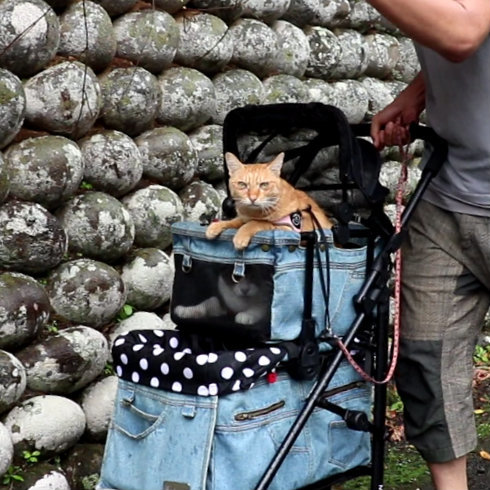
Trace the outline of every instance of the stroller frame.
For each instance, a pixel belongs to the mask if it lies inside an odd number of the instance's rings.
[[[226,117],[223,128],[223,150],[238,154],[237,136],[246,132],[276,127],[278,133],[299,122],[305,127],[318,130],[319,134],[305,150],[305,157],[301,156],[290,180],[294,184],[319,150],[324,147],[339,144],[340,176],[343,203],[338,209],[338,230],[341,240],[348,230],[351,211],[346,205],[347,189],[360,189],[375,211],[367,221],[384,243],[374,257],[374,232],[369,230],[368,269],[363,286],[354,300],[357,315],[342,340],[347,348],[367,324],[372,332],[372,375],[375,380],[383,380],[386,375],[390,356],[388,344],[389,328],[389,304],[390,290],[388,283],[392,269],[391,255],[400,248],[410,218],[425,190],[447,157],[447,144],[431,128],[415,125],[410,127],[411,140],[423,139],[431,151],[419,181],[401,216],[401,228],[396,234],[382,211],[386,191],[377,181],[381,161],[374,147],[361,137],[369,136],[370,125],[366,124],[350,125],[341,111],[334,107],[318,103],[304,104],[291,103],[262,106],[247,106],[233,110]],[[370,476],[370,490],[383,490],[386,421],[385,416],[387,392],[387,384],[375,383],[371,423],[363,412],[353,412],[331,404],[322,396],[344,357],[339,347],[329,359],[328,364],[320,365],[318,351],[311,336],[307,334],[299,353],[299,375],[310,379],[316,375],[317,380],[306,402],[254,490],[266,490],[274,477],[315,408],[327,409],[341,416],[350,428],[371,432],[371,463],[340,473],[306,486],[297,490],[329,490],[332,485],[362,476]],[[312,268],[307,265],[305,277],[305,325],[311,312],[311,286]],[[307,263],[313,261],[316,233],[310,232],[301,234],[307,245]],[[234,209],[229,197],[223,203],[224,216],[232,217]],[[257,147],[248,157],[248,161],[253,161],[271,138]],[[292,157],[299,154],[294,150],[290,150]],[[327,187],[314,187],[321,190]]]

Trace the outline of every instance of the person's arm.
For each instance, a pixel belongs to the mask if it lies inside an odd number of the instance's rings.
[[[489,34],[490,30],[490,0],[367,0],[371,5],[409,37],[422,44],[436,51],[444,57],[451,61],[458,62],[462,61],[471,55]]]
[[[371,125],[371,137],[376,148],[381,149],[385,146],[398,145],[402,145],[408,143],[410,139],[409,130],[410,123],[418,122],[420,114],[425,109],[425,82],[422,73],[419,73],[409,85],[398,95],[394,101],[374,116]]]

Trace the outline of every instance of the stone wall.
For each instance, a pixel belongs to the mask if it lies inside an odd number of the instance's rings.
[[[221,132],[225,115],[232,109],[247,104],[318,101],[340,107],[352,124],[367,120],[395,96],[419,70],[412,44],[361,0],[101,0],[73,2],[62,0],[0,0],[0,472],[6,487],[13,482],[16,488],[34,488],[36,481],[43,478],[42,488],[91,489],[96,481],[117,383],[110,361],[110,344],[119,332],[132,328],[173,328],[167,313],[172,284],[170,224],[179,220],[199,220],[219,213],[223,192]],[[383,178],[392,186],[398,171],[387,162]],[[387,160],[397,159],[396,152],[384,155]]]

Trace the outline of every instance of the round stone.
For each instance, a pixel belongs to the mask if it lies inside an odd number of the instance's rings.
[[[121,131],[131,136],[135,136],[152,127],[155,118],[160,104],[160,89],[156,77],[144,68],[136,67],[117,68],[100,76],[99,80],[101,89],[102,99],[101,119],[107,127]]]
[[[338,108],[343,111],[350,124],[356,124],[362,122],[364,119],[369,107],[369,97],[366,89],[361,82],[354,80],[344,80],[342,81],[332,82],[331,86],[335,93],[334,97]]]
[[[85,387],[101,374],[108,359],[109,354],[107,340],[103,334],[92,328],[84,326],[78,326],[61,330],[57,334],[49,336],[40,343],[32,344],[15,354],[25,367],[27,378],[27,386],[33,390],[51,394],[69,394]]]
[[[43,207],[36,203],[16,201],[9,201],[0,206],[0,267],[10,270],[14,269],[20,272],[36,273],[47,271],[60,263],[67,249],[67,236],[57,219]]]
[[[58,48],[60,37],[60,29],[58,17],[51,7],[42,0],[17,0],[0,2],[0,66],[9,70],[21,77],[28,77],[42,69],[55,57]]]
[[[308,39],[310,48],[310,55],[305,73],[308,77],[319,78],[327,80],[332,78],[335,68],[341,57],[342,47],[338,38],[333,32],[326,28],[319,26],[307,26],[304,31]]]
[[[228,33],[228,26],[223,20],[216,16],[204,12],[192,11],[184,11],[176,17],[177,24],[179,29],[180,39],[175,59],[177,63],[208,73],[214,73],[220,71],[227,65],[231,58],[233,53],[233,44],[231,36]]]
[[[335,91],[329,82],[326,81],[326,80],[314,78],[306,78],[303,83],[308,92],[307,98],[309,102],[319,102],[328,105],[336,105]]]
[[[91,128],[98,117],[101,106],[100,86],[92,69],[78,62],[64,62],[47,69],[29,79],[24,86],[26,98],[26,121],[40,129],[77,138],[86,134]]]
[[[143,174],[159,183],[172,189],[179,189],[191,181],[196,171],[197,165],[197,154],[190,141],[189,137],[183,132],[176,128],[169,126],[155,128],[148,131],[137,137],[135,141],[141,153],[143,164]]]
[[[283,20],[278,20],[270,26],[277,36],[278,42],[278,49],[275,61],[275,67],[280,72],[298,77],[302,77],[306,70],[310,55],[310,45],[307,37],[303,30],[291,23]]]
[[[75,194],[82,180],[84,171],[84,161],[80,149],[76,143],[62,136],[47,135],[23,140],[19,143],[11,145],[5,153],[5,159],[8,169],[10,184],[10,195],[18,199],[37,202],[48,209],[53,209],[61,205]]]
[[[179,196],[181,198],[184,208],[184,219],[190,221],[199,222],[203,224],[209,224],[215,218],[220,216],[222,200],[220,195],[211,184],[201,181],[195,181],[190,184],[180,191]]]
[[[183,131],[191,130],[207,122],[215,111],[215,92],[213,83],[209,78],[196,69],[183,67],[174,67],[163,72],[158,78],[161,94],[161,103],[156,115],[157,121],[164,125],[173,126]]]
[[[211,124],[202,126],[188,134],[192,145],[197,153],[198,164],[196,173],[198,177],[207,182],[214,182],[224,178],[223,147],[222,137],[223,131],[222,126],[217,124]]]
[[[365,72],[366,76],[382,79],[389,77],[396,65],[400,57],[400,44],[396,37],[386,34],[376,33],[365,36],[365,38],[368,48],[368,63]]]
[[[350,0],[320,0],[320,9],[317,9],[313,14],[313,18],[312,25],[320,26],[330,28],[348,23],[348,17],[351,11],[351,4]]]
[[[48,319],[50,315],[50,304],[48,295],[41,284],[31,277],[17,272],[6,272],[0,275],[0,348],[8,349],[21,347],[33,340],[39,332],[42,326]]]
[[[242,0],[241,5],[243,9],[242,17],[250,17],[269,23],[274,21],[282,17],[286,13],[290,6],[292,0]]]
[[[126,293],[123,282],[118,272],[107,264],[89,259],[84,258],[66,262],[57,267],[48,277],[47,289],[51,304],[55,312],[62,317],[72,322],[95,327],[100,327],[113,320],[124,304],[126,299]]]
[[[264,96],[264,88],[260,79],[255,75],[249,71],[241,69],[234,69],[217,74],[213,79],[215,88],[216,102],[216,114],[212,117],[212,122],[218,124],[223,124],[226,115],[232,110],[236,108],[251,104],[260,104]]]
[[[240,1],[234,0],[190,0],[188,6],[192,8],[218,16],[229,24],[238,18],[243,14],[243,8]]]
[[[377,113],[388,105],[393,101],[393,97],[390,86],[385,82],[377,78],[371,77],[367,77],[362,79],[361,83],[366,90],[368,95],[368,109],[365,116],[370,119]]]
[[[10,186],[10,180],[9,175],[8,168],[4,159],[0,152],[0,204],[5,201],[8,195]]]
[[[85,162],[84,179],[96,189],[118,197],[123,196],[135,187],[141,179],[143,170],[142,158],[139,150],[132,138],[122,132],[113,130],[105,130],[77,141]]]
[[[109,376],[93,383],[84,390],[81,397],[81,407],[85,414],[87,425],[86,431],[92,440],[104,442],[108,431],[114,408],[114,402],[116,397],[117,385],[118,380],[117,376]]]
[[[154,247],[165,249],[172,244],[171,226],[174,222],[182,221],[184,212],[182,203],[179,197],[175,192],[168,188],[160,185],[151,185],[124,197],[122,201],[129,211],[135,224],[136,231],[135,244],[141,247]]]
[[[301,103],[306,101],[308,97],[308,91],[303,82],[298,78],[291,75],[282,74],[269,77],[262,81],[265,92],[263,102],[265,104],[288,103]]]
[[[0,399],[0,414],[11,408],[21,397],[23,395],[27,385],[26,371],[20,360],[12,354],[6,351],[0,350],[0,388],[2,391],[2,396]]]
[[[85,416],[80,406],[69,398],[53,395],[40,395],[26,399],[8,413],[4,420],[5,427],[9,430],[14,446],[15,454],[21,455],[23,450],[40,450],[44,457],[55,454],[59,454],[65,451],[76,443],[84,433],[86,424]]]
[[[134,224],[130,214],[119,200],[105,193],[96,191],[84,193],[73,198],[57,211],[57,216],[68,236],[69,250],[74,253],[79,253],[86,257],[110,262],[120,258],[126,254],[133,244],[135,233]]]
[[[0,475],[4,475],[8,470],[13,460],[14,450],[12,440],[10,434],[8,430],[3,423],[0,423]]]
[[[318,17],[324,7],[324,0],[292,0],[287,11],[285,13],[282,18],[298,26],[304,26],[308,24],[314,24],[314,19]]]
[[[397,62],[392,71],[393,77],[394,79],[405,83],[409,83],[413,80],[420,70],[420,66],[413,42],[411,39],[407,38],[398,38],[399,46],[398,45],[399,53],[399,57]]]
[[[22,82],[18,77],[9,71],[0,68],[0,149],[8,145],[18,133],[24,121],[26,100]]]
[[[242,68],[251,71],[260,77],[266,76],[273,73],[275,69],[275,60],[278,50],[278,41],[277,36],[273,30],[266,24],[255,19],[250,19],[240,18],[229,27],[229,31],[234,47],[231,62]]]
[[[170,300],[173,283],[173,266],[169,257],[166,253],[159,249],[155,248],[144,248],[134,252],[124,264],[122,268],[121,277],[125,284],[127,292],[127,302],[139,310],[148,311],[154,310],[166,303]]]
[[[359,32],[352,29],[339,29],[334,30],[341,48],[340,57],[332,72],[332,77],[339,79],[354,79],[360,77],[367,69],[369,62],[369,46],[365,37]]]
[[[92,1],[88,0],[71,4],[60,16],[60,42],[58,50],[58,54],[65,56],[73,56],[97,72],[107,67],[112,60],[116,52],[116,40],[110,16],[103,7]]]
[[[171,64],[176,53],[179,40],[179,31],[173,17],[165,11],[149,9],[124,14],[113,23],[117,42],[117,56],[131,61],[153,73],[159,73]]]

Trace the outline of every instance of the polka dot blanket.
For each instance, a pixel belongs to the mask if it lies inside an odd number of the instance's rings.
[[[116,338],[112,348],[112,353],[118,377],[137,384],[141,384],[162,390],[201,396],[223,395],[251,388],[258,379],[273,371],[286,356],[286,350],[278,346],[266,346],[237,350],[229,350],[215,340],[174,330],[133,330]]]

